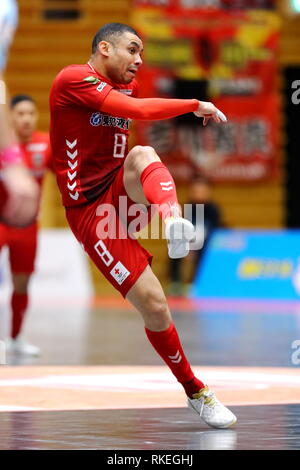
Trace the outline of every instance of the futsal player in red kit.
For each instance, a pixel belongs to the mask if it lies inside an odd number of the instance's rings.
[[[144,319],[146,335],[154,348],[171,370],[184,389],[190,406],[211,426],[219,428],[229,427],[236,422],[236,418],[229,409],[222,405],[209,388],[195,376],[185,355],[172,319],[162,287],[150,267],[152,257],[133,237],[129,236],[123,215],[119,210],[120,195],[126,198],[128,208],[137,203],[149,206],[154,204],[164,222],[169,254],[173,258],[187,256],[189,249],[189,242],[194,236],[193,226],[182,217],[172,176],[152,147],[136,146],[128,151],[128,127],[131,119],[152,120],[166,119],[191,112],[204,119],[204,125],[211,119],[218,123],[227,119],[213,104],[192,99],[188,100],[152,98],[139,99],[135,77],[142,62],[143,43],[138,33],[129,26],[117,23],[110,23],[103,26],[95,35],[92,45],[92,56],[87,64],[68,66],[59,73],[53,84],[50,96],[51,120],[51,129],[50,133],[54,167],[70,227],[97,267],[109,281],[140,313]],[[99,228],[104,217],[103,208],[114,207],[117,214],[115,236],[105,236]]]
[[[38,356],[40,352],[39,348],[25,341],[21,333],[24,318],[28,304],[28,287],[31,276],[34,270],[34,264],[36,255],[38,226],[37,217],[26,226],[17,228],[5,223],[0,224],[0,249],[6,245],[9,250],[9,259],[12,276],[13,290],[11,301],[12,316],[10,338],[6,339],[7,352]],[[11,99],[11,123],[17,139],[19,151],[22,156],[22,162],[38,185],[41,190],[45,173],[51,166],[51,156],[49,135],[36,130],[37,118],[37,109],[32,97],[24,95],[18,95]]]

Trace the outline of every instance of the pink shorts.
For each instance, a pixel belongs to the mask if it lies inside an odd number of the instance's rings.
[[[129,235],[128,228],[132,219],[129,216],[127,221],[120,211],[119,197],[122,196],[122,204],[129,209],[135,203],[128,197],[124,187],[123,178],[123,166],[118,172],[114,181],[108,190],[96,200],[83,206],[66,208],[66,216],[71,229],[76,237],[97,267],[112,285],[125,297],[131,288],[145,269],[152,261],[152,255],[140,245],[136,239]],[[147,222],[150,216],[146,214]]]

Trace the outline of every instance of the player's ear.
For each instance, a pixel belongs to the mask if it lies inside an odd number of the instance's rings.
[[[103,55],[107,57],[109,55],[110,47],[110,43],[106,41],[101,41],[98,45],[98,51]]]

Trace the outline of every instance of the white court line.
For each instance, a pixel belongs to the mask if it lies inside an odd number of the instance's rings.
[[[0,387],[33,387],[51,389],[55,388],[62,389],[85,390],[116,390],[125,392],[129,390],[143,391],[147,390],[152,391],[172,391],[181,390],[181,387],[170,372],[163,371],[155,373],[136,373],[98,374],[96,373],[87,375],[73,374],[57,375],[53,374],[34,378],[6,379],[0,380]],[[300,369],[293,369],[293,375],[279,373],[250,371],[226,371],[226,369],[221,371],[204,371],[199,366],[194,368],[196,375],[199,376],[212,387],[225,390],[235,389],[244,390],[255,389],[266,389],[272,386],[298,388],[300,393]]]

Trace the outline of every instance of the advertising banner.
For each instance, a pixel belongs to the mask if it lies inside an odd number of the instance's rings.
[[[257,2],[269,9],[234,10],[230,2],[215,2],[208,8],[206,2],[172,0],[160,1],[137,0],[132,15],[132,23],[142,35],[145,47],[143,68],[139,74],[140,96],[145,97],[158,96],[165,97],[192,98],[213,102],[228,116],[228,123],[220,126],[213,123],[204,128],[200,120],[190,114],[172,120],[137,123],[137,137],[140,144],[153,146],[178,180],[187,181],[197,170],[216,181],[255,181],[275,179],[278,175],[278,96],[276,80],[279,31],[280,23],[277,15],[271,8],[273,2]]]
[[[300,230],[256,231],[242,231],[218,230],[211,238],[201,266],[199,266],[192,290],[192,297],[201,298],[212,298],[288,300],[300,300]]]

